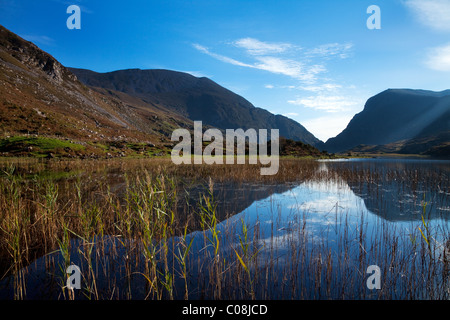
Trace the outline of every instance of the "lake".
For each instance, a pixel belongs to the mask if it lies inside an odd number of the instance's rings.
[[[314,161],[292,160],[280,163],[280,171],[288,170],[280,180],[256,180],[234,172],[229,178],[214,179],[217,175],[195,173],[184,177],[182,185],[177,181],[169,191],[164,181],[161,189],[135,189],[127,182],[129,171],[122,166],[101,169],[60,170],[70,174],[57,178],[58,196],[66,205],[61,204],[55,212],[66,211],[53,227],[60,239],[47,247],[52,248],[29,263],[15,262],[22,267],[7,275],[1,282],[0,298],[57,299],[87,298],[108,299],[421,299],[450,299],[450,244],[449,161],[404,159],[343,159]],[[64,288],[67,276],[63,271],[70,263],[79,266],[82,274],[82,289],[71,291]],[[379,288],[371,288],[369,281],[373,278],[370,266],[379,269]],[[67,220],[67,211],[86,220],[85,210],[90,212],[88,227],[78,220]],[[76,205],[75,190],[84,197],[89,200]],[[41,200],[49,204],[49,184],[44,183],[47,197]],[[92,204],[98,201],[96,214],[92,215]],[[152,186],[161,186],[161,180],[152,181]],[[133,186],[143,186],[138,178]],[[169,216],[169,203],[174,212]],[[236,166],[235,172],[246,170]],[[152,219],[144,218],[151,211]],[[56,224],[64,224],[63,231]],[[165,198],[154,198],[162,193]],[[27,166],[24,172],[34,170]],[[40,172],[48,172],[44,166]]]

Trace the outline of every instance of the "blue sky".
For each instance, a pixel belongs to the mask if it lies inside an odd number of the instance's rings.
[[[255,105],[277,114],[283,114],[299,122],[320,139],[324,141],[343,130],[355,113],[360,112],[368,98],[388,88],[413,88],[439,91],[450,88],[450,0],[286,0],[282,1],[208,0],[125,1],[65,0],[0,0],[0,24],[42,48],[66,66],[85,68],[100,72],[131,68],[149,69],[158,68],[188,72],[197,76],[207,76],[221,85],[241,95]],[[66,27],[67,7],[74,4],[81,8],[81,30],[70,30]],[[366,25],[369,5],[377,5],[381,10],[381,29],[369,30]]]

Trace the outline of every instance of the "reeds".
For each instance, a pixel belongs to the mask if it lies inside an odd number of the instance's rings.
[[[367,213],[362,212],[356,221],[338,209],[338,203],[330,214],[331,223],[317,233],[311,230],[310,213],[306,210],[294,209],[288,227],[282,222],[280,205],[273,201],[268,209],[273,217],[269,235],[257,224],[249,226],[244,219],[224,220],[219,215],[214,191],[220,181],[251,181],[255,183],[297,183],[311,181],[339,181],[350,184],[359,184],[377,194],[380,183],[399,178],[417,191],[433,187],[448,193],[448,182],[443,175],[435,174],[431,180],[418,171],[393,169],[385,172],[364,168],[338,167],[322,171],[317,161],[281,160],[279,175],[261,177],[258,166],[174,166],[167,160],[159,160],[152,163],[139,161],[111,162],[107,171],[97,162],[50,163],[15,167],[11,165],[4,167],[0,179],[0,242],[3,283],[12,280],[13,295],[5,297],[17,299],[29,298],[37,288],[28,286],[35,275],[50,274],[41,285],[51,287],[46,298],[55,299],[444,299],[449,299],[448,225],[434,228],[427,223],[429,216],[425,202],[421,220],[411,224],[408,232],[397,230],[395,225],[381,218],[369,228]],[[66,269],[71,264],[77,264],[82,272],[82,290],[70,290],[65,287]],[[382,290],[369,291],[365,284],[367,267],[373,263],[381,267]],[[40,178],[39,170],[57,171],[68,167],[81,173],[64,179]],[[192,193],[192,185],[200,185],[201,192]],[[383,207],[381,192],[380,211]]]

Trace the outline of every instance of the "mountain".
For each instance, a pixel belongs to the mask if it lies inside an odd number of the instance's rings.
[[[107,90],[113,94],[120,92],[138,98],[147,103],[161,105],[170,110],[192,120],[201,120],[204,124],[221,129],[234,129],[241,128],[245,130],[250,128],[259,129],[279,129],[280,136],[312,145],[320,145],[321,141],[316,138],[300,124],[293,120],[281,115],[275,115],[263,109],[254,107],[249,101],[205,77],[198,78],[186,73],[167,70],[148,70],[132,69],[103,73],[98,73],[84,69],[69,68],[83,83],[91,87]]]
[[[153,106],[133,97],[123,94],[114,96],[93,90],[80,82],[74,74],[49,54],[39,49],[36,45],[21,38],[0,25],[0,139],[0,154],[9,155],[33,154],[37,156],[45,155],[51,150],[67,156],[82,156],[94,154],[127,155],[143,149],[146,151],[159,153],[170,140],[171,133],[175,128],[192,126],[192,121],[178,114],[157,106]]]
[[[297,122],[255,107],[246,100],[206,78],[198,78],[189,74],[166,70],[125,70],[102,74],[86,70],[66,68],[52,56],[0,25],[0,156],[13,156],[30,155],[34,156],[100,157],[106,157],[169,154],[173,144],[170,139],[173,131],[178,128],[193,129],[193,120],[203,120],[205,129],[212,126],[220,128],[279,128],[281,136],[313,144],[319,141]],[[320,153],[317,149],[296,143],[290,154]]]
[[[346,128],[337,136],[328,140],[323,148],[330,152],[342,152],[346,151],[363,152],[384,152],[391,153],[441,155],[449,154],[450,138],[450,90],[438,92],[422,90],[402,89],[389,89],[370,98],[366,103],[363,111],[355,115]]]

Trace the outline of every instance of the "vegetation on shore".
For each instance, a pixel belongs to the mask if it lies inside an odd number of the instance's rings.
[[[174,143],[161,144],[157,146],[148,142],[134,142],[125,140],[109,141],[77,141],[66,138],[41,136],[35,135],[26,135],[24,136],[8,136],[0,140],[0,156],[9,157],[38,157],[61,158],[78,158],[83,159],[90,158],[94,159],[123,157],[132,158],[159,157],[170,155]],[[280,140],[280,156],[303,158],[307,157],[312,158],[334,158],[336,155],[331,155],[324,151],[320,151],[316,148],[310,145],[298,141],[282,138]],[[205,142],[203,148],[209,144]]]
[[[214,166],[172,165],[170,158],[97,161],[80,160],[45,162],[38,160],[21,163],[2,162],[0,178],[0,256],[4,293],[11,289],[11,298],[24,299],[33,297],[33,272],[44,269],[46,285],[44,298],[71,299],[181,299],[199,298],[220,299],[271,299],[282,298],[305,299],[449,299],[449,264],[448,249],[436,239],[448,238],[448,228],[429,228],[425,215],[409,233],[402,234],[381,219],[375,231],[367,229],[364,214],[356,227],[346,223],[346,217],[335,217],[342,222],[335,231],[339,236],[337,245],[308,231],[308,212],[296,212],[295,231],[282,239],[270,237],[263,239],[257,231],[238,221],[233,225],[221,225],[217,213],[217,203],[212,192],[219,181],[253,181],[259,183],[297,183],[311,181],[335,181],[338,171],[319,169],[320,164],[315,161],[292,159],[281,160],[279,173],[275,176],[260,176],[259,165]],[[375,183],[401,175],[404,183],[426,182],[426,188],[436,187],[448,192],[448,180],[443,176],[426,177],[426,173],[393,169],[384,173],[347,169],[339,171],[339,175],[349,181],[371,181]],[[365,287],[366,267],[371,260],[382,266],[383,290],[369,292]],[[81,291],[66,288],[66,268],[72,263],[79,265],[83,274]],[[198,235],[205,242],[194,248],[193,240]],[[192,193],[192,183],[202,186],[200,193]],[[59,176],[55,174],[62,171],[78,173]],[[230,249],[228,243],[234,243],[238,234],[238,245]],[[283,264],[283,257],[290,257],[290,264]],[[52,171],[56,176],[40,174]],[[280,240],[286,251],[280,252]],[[371,242],[365,241],[367,235],[371,236]],[[273,228],[279,228],[275,218]]]

